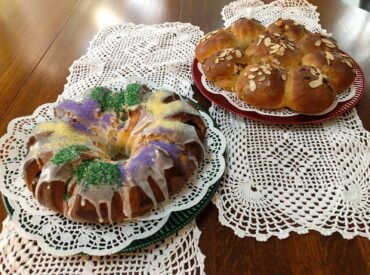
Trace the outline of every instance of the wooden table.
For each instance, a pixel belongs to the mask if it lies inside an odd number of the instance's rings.
[[[85,53],[89,42],[100,29],[109,24],[129,22],[151,24],[173,21],[190,22],[206,32],[222,26],[220,11],[229,1],[225,0],[136,0],[127,1],[81,0],[48,1],[41,0],[0,0],[0,136],[5,134],[8,123],[13,119],[20,116],[29,115],[40,105],[47,102],[53,102],[62,91],[69,73],[68,69],[72,62]],[[231,229],[221,226],[217,217],[218,211],[213,205],[209,205],[198,218],[197,222],[202,232],[200,246],[206,257],[206,274],[370,274],[370,240],[359,237],[346,241],[338,233],[327,238],[315,232],[300,236],[294,233],[283,241],[274,237],[265,242],[258,242],[252,238],[241,239],[235,236]],[[313,0],[321,15],[321,24],[334,34],[342,48],[357,60],[364,71],[366,76],[370,76],[370,14],[358,8],[347,6],[338,0],[326,1]],[[366,87],[368,92],[358,106],[358,111],[366,129],[370,130],[370,78]],[[0,210],[1,221],[7,215],[1,205]]]

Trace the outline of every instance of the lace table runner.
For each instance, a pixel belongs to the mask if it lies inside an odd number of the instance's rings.
[[[20,237],[14,229],[13,223],[8,219],[3,223],[3,231],[0,235],[0,274],[74,274],[79,275],[102,274],[204,274],[204,256],[201,252],[198,245],[201,232],[199,231],[194,222],[181,230],[175,235],[162,242],[142,250],[135,253],[116,254],[107,256],[98,256],[78,255],[67,257],[55,257],[42,251],[35,241],[31,241]]]
[[[316,230],[326,236],[338,231],[345,238],[349,239],[359,235],[370,238],[370,134],[364,129],[355,109],[334,120],[312,126],[267,125],[238,117],[214,105],[210,111],[227,139],[227,163],[226,174],[214,201],[219,211],[219,219],[222,224],[233,229],[238,237],[253,237],[262,242],[274,235],[281,239],[288,237],[290,232],[306,233],[310,230]],[[226,27],[240,17],[254,17],[266,25],[281,17],[293,19],[303,24],[311,31],[326,33],[319,24],[319,15],[314,6],[303,0],[275,1],[266,6],[262,1],[244,0],[230,3],[221,11]]]
[[[166,88],[188,97],[192,96],[191,62],[193,58],[195,46],[203,34],[198,27],[182,23],[164,23],[166,24],[148,26],[129,24],[113,26],[107,28],[98,33],[91,43],[86,54],[72,64],[69,76],[63,93],[57,99],[79,97],[87,88],[108,83],[128,77],[145,79],[156,86]],[[160,244],[134,253],[100,257],[77,256],[61,257],[55,257],[42,251],[35,242],[22,239],[14,230],[15,226],[12,221],[7,221],[0,237],[0,274],[7,274],[11,273],[30,274],[31,269],[34,273],[51,274],[101,274],[118,273],[146,274],[150,273],[159,274],[202,274],[204,269],[204,258],[198,246],[200,231],[193,223]],[[18,168],[13,165],[15,169],[4,176],[17,178]],[[35,121],[44,120],[46,113],[36,117]],[[42,234],[52,233],[52,225],[48,231]],[[165,221],[168,217],[160,218]],[[8,155],[7,158],[16,156]]]

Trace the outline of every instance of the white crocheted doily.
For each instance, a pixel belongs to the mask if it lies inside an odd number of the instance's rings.
[[[211,119],[201,112],[209,128],[208,140],[209,152],[200,169],[206,173],[198,173],[194,178],[195,188],[188,185],[186,190],[178,196],[177,202],[163,210],[154,211],[148,216],[140,220],[120,226],[83,225],[69,221],[38,206],[25,188],[24,183],[19,177],[22,160],[26,152],[24,144],[36,123],[50,119],[52,115],[53,104],[46,104],[39,107],[32,116],[16,119],[9,124],[8,134],[2,137],[0,144],[0,178],[2,192],[11,198],[11,205],[15,209],[13,227],[23,235],[37,241],[44,251],[59,255],[67,255],[83,252],[94,255],[100,255],[117,252],[136,239],[148,236],[159,230],[166,222],[170,212],[192,206],[203,197],[206,190],[221,176],[225,164],[222,156],[225,146],[225,141],[221,133],[214,127]],[[181,23],[167,23],[159,25],[149,26],[129,24],[109,27],[101,31],[92,41],[86,54],[73,63],[64,92],[58,99],[78,97],[88,88],[99,85],[117,86],[128,79],[146,79],[157,87],[167,88],[185,96],[192,97],[191,62],[193,58],[195,46],[203,34],[198,27]],[[193,272],[192,260],[187,253],[197,252],[197,263],[193,268],[203,267],[203,259],[197,247],[169,250],[165,248],[158,250],[158,266],[153,265],[153,270],[161,270],[170,266],[175,269]],[[147,250],[143,250],[143,254],[125,263],[128,270],[141,272],[149,267],[144,266],[146,258],[153,259]],[[194,225],[179,233],[181,240],[191,245],[197,245],[198,232]],[[164,255],[171,255],[169,259],[163,260]],[[118,263],[126,260],[117,257]],[[50,261],[44,256],[40,261]]]
[[[199,231],[194,222],[187,226],[171,237],[157,244],[133,253],[128,253],[105,256],[97,256],[79,255],[64,257],[54,257],[42,251],[36,242],[22,238],[17,234],[12,223],[6,220],[3,227],[3,231],[0,235],[0,274],[67,274],[83,275],[92,274],[136,274],[140,275],[153,274],[204,274],[204,256],[200,250],[198,245],[201,232]]]
[[[238,117],[214,105],[210,111],[227,139],[227,167],[225,175],[214,201],[219,211],[219,219],[222,224],[232,228],[238,237],[253,237],[263,242],[273,235],[281,239],[288,237],[290,232],[306,233],[310,230],[316,230],[326,236],[338,231],[345,238],[352,238],[359,235],[370,238],[370,134],[364,129],[356,111],[353,110],[338,118],[318,125],[293,126],[287,125],[267,125]],[[265,23],[269,23],[280,17],[294,19],[301,23],[307,18],[312,19],[306,25],[311,30],[322,31],[319,22],[319,15],[315,12],[316,8],[303,0],[275,1],[265,6],[261,1],[239,1],[231,3],[223,9],[222,14],[226,25],[243,16],[257,17]]]

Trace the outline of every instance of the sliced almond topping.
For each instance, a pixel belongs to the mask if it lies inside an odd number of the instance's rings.
[[[236,49],[235,54],[237,58],[241,58],[242,57],[242,53],[238,50],[237,51]]]
[[[240,71],[239,70],[238,66],[234,65],[234,74],[236,74]]]
[[[281,77],[283,81],[284,79],[284,82],[287,78],[286,74],[282,74]]]
[[[257,67],[253,67],[248,70],[251,72],[255,72],[259,70],[259,68]]]
[[[346,59],[344,59],[345,63],[350,67],[352,68],[353,66],[351,62]]]
[[[327,47],[331,48],[335,48],[336,46],[333,44],[326,44]]]
[[[312,68],[311,67],[310,71],[312,75],[317,76],[318,74],[316,70]]]
[[[320,46],[321,44],[321,40],[316,40],[318,41],[315,41],[314,45],[316,46]]]
[[[219,57],[223,57],[227,55],[227,51],[223,51],[219,56]]]
[[[324,38],[321,39],[322,41],[323,42],[326,44],[334,44],[331,40]]]
[[[275,58],[271,61],[274,63],[278,65],[280,64],[280,61],[277,59]]]
[[[258,81],[259,82],[261,82],[265,80],[266,78],[267,77],[263,76],[259,78]]]
[[[258,75],[261,76],[262,74],[262,72],[258,72]]]
[[[227,57],[226,55],[226,60],[232,60],[233,58],[233,56],[232,55],[228,55]]]
[[[322,80],[318,79],[319,80],[316,80],[309,82],[309,86],[312,88],[316,88],[322,85],[323,84]]]
[[[264,39],[264,44],[267,48],[268,47],[271,45],[271,39],[268,37]]]
[[[259,47],[260,43],[261,45],[262,39],[263,38],[259,38],[259,40],[256,46]]]
[[[275,49],[270,51],[269,50],[269,54],[274,54],[278,52],[279,50],[280,49]]]
[[[273,32],[274,36],[280,37],[278,36],[282,36],[278,33],[274,33]]]
[[[264,38],[265,38],[265,35],[260,35],[257,37]]]
[[[277,53],[277,55],[282,56],[284,56],[285,50],[284,52],[284,48],[281,48]]]
[[[331,60],[334,60],[334,55],[333,57],[332,53],[326,51],[325,53],[326,57],[327,58]]]
[[[256,89],[256,84],[254,80],[249,80],[249,88],[251,91],[255,91]]]
[[[263,72],[268,75],[271,75],[271,71],[267,70],[269,69],[264,69],[263,67]]]
[[[220,58],[216,57],[215,62],[217,65],[219,63],[219,59]]]
[[[255,75],[250,75],[249,74],[248,79],[254,79],[255,77]]]
[[[281,46],[278,44],[271,44],[270,49],[279,49]]]
[[[294,51],[295,50],[294,46],[293,46],[289,44],[288,43],[288,48]]]
[[[242,75],[246,77],[248,74],[247,72],[246,72]]]

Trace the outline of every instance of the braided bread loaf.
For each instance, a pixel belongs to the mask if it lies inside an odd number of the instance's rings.
[[[336,95],[351,85],[356,75],[353,62],[350,58],[340,53],[339,49],[335,40],[317,33],[312,33],[292,20],[279,19],[266,28],[261,23],[254,19],[241,18],[228,28],[213,31],[201,39],[195,50],[195,55],[198,61],[202,63],[203,68],[206,78],[217,86],[228,91],[235,92],[239,99],[253,106],[268,109],[280,109],[286,107],[303,114],[317,114],[325,112],[335,103]]]

